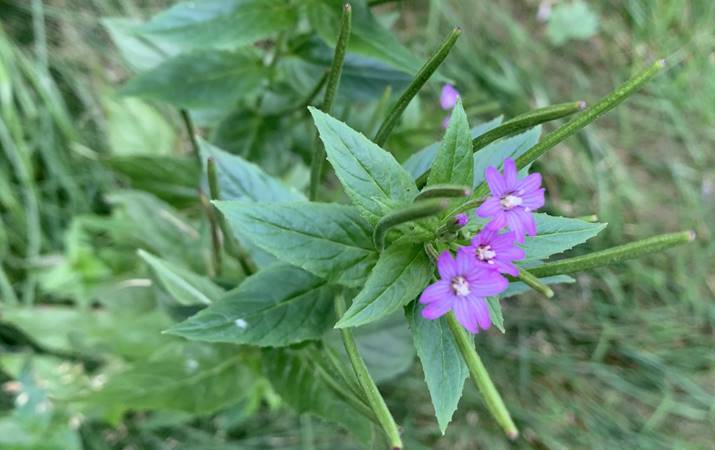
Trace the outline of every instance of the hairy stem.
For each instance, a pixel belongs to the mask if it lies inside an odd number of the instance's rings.
[[[441,199],[428,200],[420,201],[409,206],[386,215],[376,224],[373,234],[373,243],[378,251],[382,251],[384,248],[386,234],[389,229],[399,224],[422,218],[431,216],[445,210],[449,205],[448,201]]]
[[[554,293],[553,290],[543,283],[535,276],[530,272],[523,268],[519,268],[519,272],[518,279],[525,284],[546,297],[549,298],[553,297]]]

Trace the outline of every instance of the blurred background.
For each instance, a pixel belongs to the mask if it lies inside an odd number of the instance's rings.
[[[501,115],[509,117],[543,105],[578,100],[593,102],[657,58],[666,57],[670,68],[628,101],[552,151],[537,164],[546,181],[549,213],[575,217],[595,214],[610,226],[581,250],[602,248],[660,233],[693,228],[699,238],[691,245],[578,276],[576,284],[558,286],[553,300],[527,294],[503,302],[507,333],[491,332],[478,340],[480,351],[523,433],[519,441],[509,444],[483,408],[476,390],[469,383],[446,437],[439,432],[418,363],[381,386],[411,449],[591,448],[715,449],[715,161],[715,2],[708,0],[539,1],[535,0],[374,2],[373,13],[420,59],[428,56],[455,23],[465,31],[440,72],[460,90],[472,124]],[[145,285],[147,272],[133,250],[142,245],[164,246],[165,253],[199,266],[207,256],[190,244],[205,237],[205,223],[173,236],[151,235],[149,214],[169,203],[173,214],[196,214],[193,166],[180,157],[170,166],[151,166],[152,157],[188,154],[189,145],[177,114],[160,105],[116,94],[131,73],[113,36],[130,22],[146,19],[172,2],[128,0],[0,0],[0,383],[0,449],[295,449],[353,448],[344,435],[314,417],[295,414],[283,406],[268,386],[258,385],[234,407],[205,416],[179,412],[128,412],[116,405],[99,420],[89,419],[83,402],[68,401],[86,385],[104,383],[93,371],[108,353],[130,360],[150,354],[168,320],[149,307],[163,294]],[[412,106],[390,143],[401,159],[440,137],[439,84],[434,82]],[[267,166],[298,187],[305,185],[307,171],[285,170],[289,160]],[[152,409],[152,402],[133,408],[130,398],[143,396],[126,386],[111,393],[130,409]],[[135,311],[154,311],[139,322]]]

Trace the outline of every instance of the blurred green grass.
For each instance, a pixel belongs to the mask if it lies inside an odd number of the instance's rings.
[[[715,441],[715,245],[712,241],[715,197],[715,34],[715,4],[709,1],[657,0],[606,1],[589,3],[599,19],[599,32],[591,39],[554,46],[545,35],[546,25],[536,19],[538,1],[487,2],[432,0],[379,6],[402,14],[395,29],[421,54],[434,47],[450,24],[460,24],[466,30],[443,72],[455,80],[473,117],[486,119],[502,111],[507,117],[544,104],[573,100],[594,101],[653,59],[668,56],[670,70],[647,86],[643,92],[549,154],[540,164],[549,190],[549,211],[564,215],[596,214],[610,227],[589,245],[593,250],[659,233],[692,227],[699,235],[695,245],[579,276],[577,285],[559,288],[553,301],[527,295],[504,302],[507,334],[490,333],[477,339],[480,350],[519,424],[524,438],[508,445],[482,408],[471,384],[445,437],[440,437],[418,367],[386,387],[388,401],[405,427],[408,448],[470,449],[483,448],[657,448],[709,449]],[[96,159],[107,149],[108,114],[101,104],[122,73],[97,18],[104,16],[145,16],[166,2],[74,0],[42,2],[1,2],[0,61],[1,152],[0,179],[2,214],[0,293],[11,302],[11,280],[22,280],[20,295],[31,301],[42,255],[62,250],[62,232],[71,216],[107,207],[96,196],[116,183]],[[311,448],[300,443],[311,434],[317,448],[332,448],[340,442],[315,420],[280,417],[268,410],[241,425],[253,437],[244,448]],[[116,429],[83,429],[87,448],[167,448],[165,427],[157,431],[139,414]],[[180,426],[179,441],[200,442],[216,428],[207,420]],[[46,31],[33,18],[42,13],[48,18]]]

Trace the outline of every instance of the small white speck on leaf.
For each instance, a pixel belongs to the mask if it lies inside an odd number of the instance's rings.
[[[234,323],[235,323],[236,327],[243,329],[245,329],[248,325],[246,321],[242,319],[236,319]]]

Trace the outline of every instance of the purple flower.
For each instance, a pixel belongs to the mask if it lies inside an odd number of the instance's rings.
[[[531,174],[522,179],[518,179],[518,174],[515,161],[507,158],[504,162],[504,175],[500,174],[498,170],[491,166],[486,169],[485,176],[492,195],[477,210],[478,217],[493,218],[486,228],[497,230],[507,226],[514,232],[516,241],[522,243],[526,234],[534,236],[536,233],[536,225],[531,212],[543,206],[544,202],[544,190],[541,186],[541,176],[537,173]]]
[[[500,234],[498,234],[498,230],[487,228],[483,228],[472,240],[472,245],[461,250],[474,257],[478,265],[494,270],[514,276],[518,276],[519,270],[513,263],[513,261],[523,259],[525,256],[524,250],[515,245],[515,233],[512,231]]]
[[[460,95],[458,91],[455,88],[455,87],[449,84],[445,84],[442,88],[440,98],[440,105],[443,110],[449,110],[455,106]]]
[[[428,305],[422,310],[422,316],[427,319],[434,320],[453,310],[458,321],[468,330],[473,333],[477,333],[480,328],[486,330],[492,325],[485,297],[500,294],[508,285],[507,280],[495,271],[487,269],[477,264],[475,259],[465,252],[458,252],[455,260],[449,251],[445,251],[438,257],[437,268],[441,279],[427,287],[419,298],[420,303]]]
[[[455,214],[454,219],[455,225],[459,228],[461,228],[467,225],[469,221],[469,216],[464,213],[460,213],[456,215]]]

